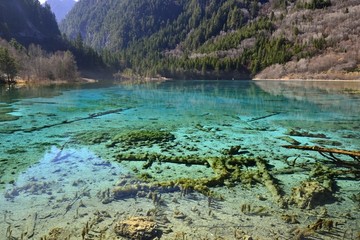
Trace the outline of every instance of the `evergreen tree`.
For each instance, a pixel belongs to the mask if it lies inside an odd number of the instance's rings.
[[[18,72],[16,63],[14,58],[10,56],[8,49],[0,47],[0,74],[5,76],[5,80],[9,83],[14,82],[15,77],[17,73]]]

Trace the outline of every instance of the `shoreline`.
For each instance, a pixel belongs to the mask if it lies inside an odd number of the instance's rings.
[[[253,80],[271,80],[294,81],[334,81],[339,82],[344,81],[348,82],[353,81],[351,82],[356,82],[360,81],[360,71],[348,72],[339,71],[335,72],[327,71],[319,73],[292,73],[280,74],[277,76],[271,73],[267,74],[265,69],[263,71],[257,74],[253,77]],[[274,78],[277,77],[279,78]]]
[[[21,86],[32,85],[49,85],[56,84],[54,85],[77,83],[95,83],[100,81],[92,78],[81,77],[75,80],[50,80],[46,79],[38,80],[27,80],[20,78],[15,79],[15,82],[7,83],[8,82],[1,83],[4,85],[8,84],[13,85]]]
[[[102,80],[99,80],[94,78],[84,77],[80,77],[75,80],[27,80],[19,78],[13,83],[18,86],[35,85],[67,84],[74,84],[93,83],[97,83]],[[253,81],[268,81],[289,82],[331,82],[356,83],[360,83],[360,79],[327,79],[305,78],[262,78],[254,77],[256,78],[244,79],[227,79],[234,81],[242,81],[246,80]],[[158,82],[169,81],[175,81],[179,80],[194,81],[193,79],[184,79],[164,78],[166,77],[159,78],[155,78],[145,77],[141,79],[137,78],[124,80],[114,80],[114,82],[119,83],[136,83],[149,82],[153,82],[160,81]],[[207,80],[205,79],[197,79],[200,80]],[[221,81],[220,79],[215,81]],[[6,82],[1,84],[7,84]],[[228,80],[223,80],[226,81]]]
[[[339,79],[295,79],[281,78],[277,79],[267,78],[253,78],[252,81],[279,81],[290,82],[294,81],[301,82],[360,82],[360,79],[353,79],[355,80],[347,79],[343,79],[345,80]]]

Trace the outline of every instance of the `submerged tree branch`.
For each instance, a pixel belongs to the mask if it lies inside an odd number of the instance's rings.
[[[282,112],[275,112],[273,113],[272,113],[268,115],[263,116],[250,119],[248,122],[251,122],[267,118],[277,115],[278,115]]]

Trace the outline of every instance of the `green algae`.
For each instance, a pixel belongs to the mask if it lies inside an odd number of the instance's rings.
[[[354,194],[349,197],[351,201],[352,200],[357,206],[357,210],[358,208],[360,211],[360,192],[356,194]]]
[[[119,132],[114,130],[110,133],[107,131],[97,131],[89,132],[84,135],[79,135],[76,137],[89,144],[106,143],[105,146],[115,152],[114,158],[119,162],[143,162],[142,166],[137,165],[133,168],[138,180],[142,181],[147,187],[143,187],[141,191],[144,189],[179,189],[184,194],[195,191],[211,198],[221,200],[225,198],[213,189],[217,187],[233,187],[240,184],[245,187],[251,188],[255,185],[260,184],[267,188],[274,201],[281,207],[286,207],[296,201],[293,196],[291,201],[285,195],[276,177],[272,174],[271,167],[265,158],[245,156],[241,154],[241,146],[237,145],[218,151],[223,155],[207,155],[193,154],[187,155],[182,151],[172,154],[166,151],[162,152],[149,152],[147,149],[136,154],[134,150],[128,152],[123,149],[134,149],[134,147],[152,146],[157,143],[160,146],[170,146],[176,137],[170,132],[162,130],[152,129],[136,129]],[[318,171],[309,173],[312,178],[317,178],[329,191],[330,196],[335,191],[334,184],[334,178],[330,177],[328,172],[320,169]],[[182,169],[186,169],[176,165],[190,166],[197,165],[202,166],[208,169],[203,177],[194,172],[186,175],[181,174]],[[127,189],[119,188],[116,191],[119,196],[128,196]],[[303,131],[299,131],[301,134],[313,137],[325,137],[320,135]],[[174,170],[173,169],[161,167],[162,163],[171,164],[175,164]],[[132,189],[133,193],[129,195],[137,194],[137,189]],[[323,192],[319,192],[320,196],[315,194],[315,198],[320,198]],[[309,198],[314,196],[309,193]],[[171,174],[175,170],[177,174]]]
[[[103,131],[105,130],[98,130],[96,131],[89,131],[81,132],[75,135],[74,137],[75,141],[76,141],[82,144],[88,145],[92,145],[97,144],[104,143],[110,140],[112,140],[111,139],[113,135],[110,130]]]
[[[0,106],[0,122],[13,121],[18,120],[19,118],[19,116],[16,116],[9,113],[15,112],[13,111],[16,109],[9,107],[4,107]]]
[[[18,120],[19,118],[18,116],[14,116],[9,114],[0,114],[0,122],[13,121]]]
[[[175,136],[171,133],[166,131],[160,130],[130,130],[122,131],[118,133],[119,130],[101,130],[80,132],[73,137],[76,141],[82,144],[91,145],[105,143],[108,148],[120,145],[126,148],[130,148],[136,146],[151,146],[154,144],[166,143],[175,140]]]
[[[12,148],[5,151],[5,153],[13,155],[13,154],[17,154],[26,153],[27,151],[25,147],[15,147],[17,148]]]
[[[138,179],[145,182],[149,182],[153,181],[153,176],[151,174],[144,172],[145,173],[138,174],[137,177]]]
[[[169,142],[175,140],[175,136],[171,133],[167,131],[161,130],[154,130],[143,129],[139,130],[132,130],[125,132],[120,133],[116,135],[112,138],[112,143],[108,146],[114,146],[119,143],[124,144],[130,146],[151,146],[154,144],[164,143]]]
[[[116,155],[116,159],[121,162],[126,161],[144,161],[143,169],[149,169],[154,162],[162,162],[186,165],[202,165],[210,167],[213,173],[207,177],[199,178],[194,177],[180,178],[176,178],[164,181],[152,177],[150,178],[146,173],[146,182],[149,182],[155,186],[163,188],[172,188],[179,187],[182,192],[197,191],[211,198],[222,200],[223,196],[215,192],[210,188],[227,186],[230,187],[242,183],[249,186],[260,183],[267,187],[273,196],[280,205],[284,205],[282,198],[282,193],[274,178],[268,171],[269,166],[266,161],[260,158],[253,158],[241,156],[234,156],[230,155],[218,157],[210,156],[199,156],[195,155],[185,156],[168,156],[156,153],[154,154],[129,154],[124,153]],[[227,152],[231,151],[234,148],[230,148]],[[248,169],[252,167],[256,167],[256,169]]]

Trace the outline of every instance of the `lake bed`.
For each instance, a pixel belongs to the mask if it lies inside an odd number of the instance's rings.
[[[0,101],[0,131],[1,143],[0,172],[0,213],[4,216],[0,222],[0,234],[10,239],[121,239],[126,237],[136,239],[240,239],[305,239],[358,239],[360,224],[359,162],[348,156],[334,156],[347,163],[355,163],[350,167],[339,164],[329,155],[323,156],[316,152],[284,148],[284,145],[301,146],[318,146],[329,149],[360,150],[360,82],[215,81],[166,81],[134,85],[112,84],[101,86],[94,84],[21,89],[2,89]],[[143,226],[143,230],[131,228],[131,224]]]

